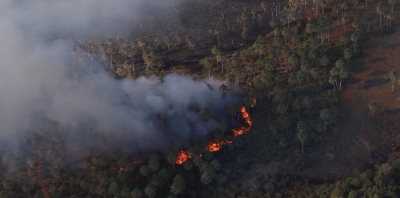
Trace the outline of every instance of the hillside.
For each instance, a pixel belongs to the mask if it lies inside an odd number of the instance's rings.
[[[0,56],[5,65],[0,66],[0,122],[1,130],[0,197],[119,197],[124,198],[161,197],[399,197],[400,173],[398,120],[400,111],[400,85],[399,77],[400,31],[397,16],[400,3],[393,1],[306,0],[298,1],[226,1],[173,0],[162,3],[118,0],[116,4],[85,2],[55,2],[47,4],[42,1],[30,4],[7,2],[4,6],[10,10],[0,17],[0,28],[5,31]],[[47,13],[42,13],[48,6],[55,9]],[[63,7],[76,9],[72,14]]]

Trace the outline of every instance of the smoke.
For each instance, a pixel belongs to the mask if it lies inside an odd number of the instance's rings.
[[[172,142],[195,136],[200,138],[215,128],[217,124],[213,121],[203,121],[196,109],[208,107],[219,111],[236,99],[228,97],[222,98],[218,90],[220,82],[213,80],[209,81],[212,89],[204,82],[176,75],[168,75],[161,81],[156,78],[140,78],[136,80],[116,80],[104,71],[88,74],[78,80],[70,78],[71,68],[71,60],[70,53],[75,43],[69,38],[93,37],[104,38],[113,33],[127,33],[129,28],[119,29],[147,21],[167,18],[172,19],[179,2],[175,0],[160,1],[152,0],[60,0],[56,1],[46,0],[25,1],[3,0],[0,4],[0,122],[0,139],[14,144],[32,128],[32,124],[41,116],[56,122],[69,131],[68,135],[70,139],[91,138],[100,133],[117,148],[140,149],[159,149]],[[154,12],[160,11],[161,15],[148,15],[150,10]]]

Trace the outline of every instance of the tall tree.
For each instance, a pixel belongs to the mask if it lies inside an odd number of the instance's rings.
[[[328,66],[330,61],[328,56],[326,55],[322,56],[319,60],[320,64],[324,67],[324,75],[326,75],[326,70],[327,64]]]
[[[194,50],[196,46],[196,45],[193,39],[189,36],[186,37],[186,42],[189,48],[189,50],[191,54],[192,57],[194,54]]]
[[[326,128],[328,120],[331,118],[331,114],[329,110],[330,109],[324,109],[322,110],[321,110],[320,114],[320,118],[323,119],[324,123],[324,130],[326,134]]]
[[[353,41],[353,51],[355,52],[356,51],[356,47],[358,39],[359,39],[359,35],[357,31],[353,32],[350,39]]]
[[[397,78],[397,72],[394,70],[393,70],[388,74],[388,78],[391,80],[392,84],[392,93],[394,93],[395,87],[395,81]]]
[[[150,198],[154,198],[156,195],[156,187],[153,185],[149,183],[150,184],[146,184],[148,185],[146,186],[144,191],[147,197],[148,196]]]
[[[393,11],[390,11],[385,13],[385,18],[387,19],[388,23],[388,28],[391,29],[392,25],[392,21],[394,20],[395,16]]]
[[[223,54],[220,49],[216,46],[215,45],[212,49],[212,53],[215,57],[217,62],[217,67],[219,62],[221,66],[221,72],[223,75],[224,71],[224,64],[225,58]]]
[[[348,61],[352,56],[352,50],[350,48],[346,48],[343,53],[344,58],[347,60],[347,64],[348,62]]]
[[[304,142],[307,138],[306,127],[305,123],[302,121],[300,121],[297,125],[297,138],[301,141],[302,147],[302,152],[304,155]]]
[[[86,50],[87,55],[90,59],[90,62],[89,73],[92,73],[93,58],[96,52],[96,45],[93,43],[95,42],[89,41],[87,45]]]
[[[134,188],[131,193],[130,196],[133,198],[143,198],[143,194],[141,190],[138,188]]]
[[[378,106],[378,105],[376,101],[371,101],[369,105],[369,110],[371,111],[371,115],[373,119],[375,115],[376,110],[377,112]]]
[[[388,0],[388,2],[391,6],[391,12],[395,11],[394,10],[394,5],[396,2],[396,0]]]
[[[145,51],[143,54],[143,59],[145,63],[147,72],[148,70],[149,72],[151,68],[152,71],[157,71],[155,72],[160,73],[163,67],[164,67],[164,63],[161,57],[155,55],[153,51],[149,52]]]
[[[376,13],[379,15],[380,19],[380,27],[382,26],[382,22],[381,24],[382,19],[382,15],[383,15],[385,11],[381,1],[380,1],[377,6],[376,9]]]
[[[149,167],[150,171],[155,172],[159,169],[160,165],[159,158],[157,156],[153,155],[152,155],[149,160],[149,162],[148,169]]]
[[[183,177],[180,175],[178,174],[174,177],[173,182],[170,188],[171,188],[171,193],[175,195],[178,195],[183,193],[186,187],[185,181]]]
[[[207,70],[208,74],[208,78],[211,78],[211,72],[213,65],[212,59],[210,57],[207,57],[203,58],[200,62],[201,65],[203,65],[205,70]]]

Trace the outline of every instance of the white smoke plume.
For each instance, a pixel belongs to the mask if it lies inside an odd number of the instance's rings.
[[[166,76],[161,84],[157,78],[140,78],[136,80],[116,80],[104,71],[99,71],[77,80],[70,79],[71,65],[70,53],[74,45],[70,38],[91,37],[105,38],[111,32],[126,31],[118,29],[146,21],[157,20],[157,16],[148,17],[145,11],[150,10],[162,13],[159,18],[174,14],[178,1],[174,0],[161,1],[153,0],[37,0],[33,1],[17,0],[1,0],[0,6],[0,140],[13,143],[29,129],[39,114],[57,122],[71,131],[70,137],[82,132],[80,130],[92,130],[103,134],[107,138],[115,138],[117,142],[124,142],[131,146],[120,146],[140,149],[161,148],[170,142],[193,136],[203,136],[216,127],[216,123],[209,121],[202,121],[196,111],[190,110],[194,104],[198,108],[208,107],[216,109],[231,102],[232,98],[222,98],[217,88],[221,82],[211,81],[212,89],[203,82],[175,75]],[[85,129],[85,124],[91,125]]]

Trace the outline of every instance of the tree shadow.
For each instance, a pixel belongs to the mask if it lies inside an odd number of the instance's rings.
[[[351,71],[355,73],[360,73],[365,71],[368,70],[368,67],[364,64],[359,61],[355,60],[356,61],[351,61]]]
[[[385,74],[387,72],[385,71],[376,71],[372,72],[368,75],[371,76],[380,76]]]
[[[372,79],[364,80],[366,81],[357,88],[361,89],[368,89],[372,87],[386,84],[390,82],[390,80],[386,78],[378,78],[374,79]]]
[[[361,79],[353,78],[355,77],[350,77],[347,81],[348,84],[354,84],[358,83],[362,81]]]
[[[367,62],[374,64],[379,63],[385,60],[387,58],[382,57],[379,57],[375,58]]]
[[[400,108],[395,108],[397,109],[393,109],[385,110],[384,112],[388,114],[392,115],[400,113]]]
[[[385,45],[384,48],[390,48],[388,49],[395,48],[396,48],[400,46],[400,44],[391,44],[389,45]]]

